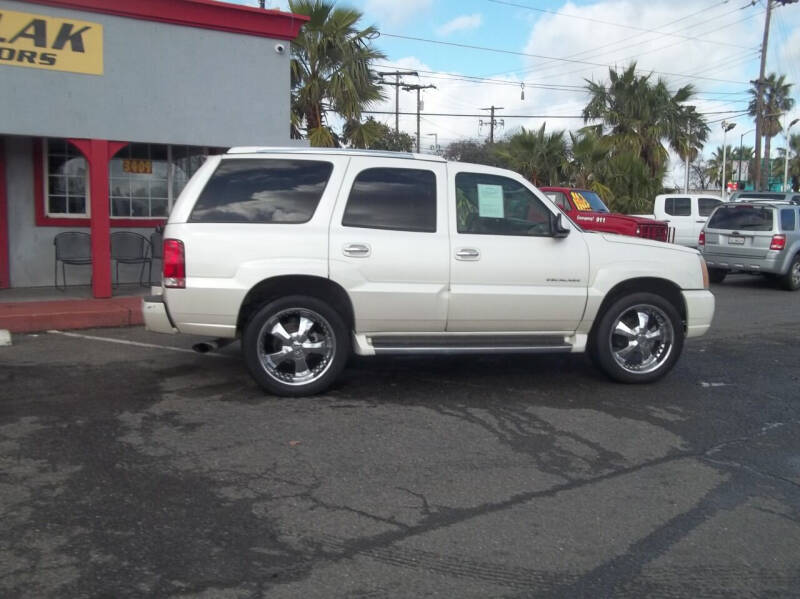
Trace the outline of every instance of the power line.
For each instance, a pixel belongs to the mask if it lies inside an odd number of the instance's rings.
[[[565,115],[543,114],[501,114],[502,118],[528,118],[573,119],[584,119],[583,115]],[[475,114],[459,113],[444,113],[437,112],[433,113],[420,113],[421,117],[456,117],[483,118],[487,115],[479,113]],[[398,114],[393,111],[365,110],[361,112],[365,114],[388,115],[392,115],[396,114],[403,115],[416,115],[416,112],[410,112],[400,111]],[[732,114],[738,114],[747,111],[735,110],[727,110],[723,111],[716,111],[697,113],[703,115]],[[490,107],[496,110],[501,107]],[[483,110],[490,110],[489,107]],[[708,121],[712,123],[717,121]]]
[[[540,58],[564,62],[582,64],[606,68],[613,67],[609,64],[574,59],[562,58],[517,51],[444,41],[396,34],[382,33],[381,35],[394,38],[468,49],[536,58]],[[636,69],[637,72],[649,72],[669,76],[682,77],[686,76],[685,74],[643,69]],[[696,77],[694,78],[724,83],[745,84],[748,82],[706,77]]]

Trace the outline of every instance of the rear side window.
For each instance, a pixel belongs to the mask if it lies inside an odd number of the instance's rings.
[[[665,212],[670,215],[675,216],[691,216],[691,198],[674,198],[670,197],[665,199]]]
[[[560,208],[566,211],[570,211],[571,207],[564,193],[556,191],[548,191],[543,193]]]
[[[783,231],[795,231],[796,211],[793,209],[782,209],[780,213],[781,217],[781,227]]]
[[[333,167],[332,163],[319,161],[262,159],[223,159],[198,198],[188,222],[205,223],[303,223],[309,221],[313,215],[325,188]]]
[[[707,227],[711,229],[759,231],[770,231],[773,227],[773,209],[769,207],[764,207],[744,205],[738,206],[723,206],[717,209],[709,221]]]
[[[388,168],[371,168],[360,172],[354,182],[349,195],[342,222],[342,226],[423,232],[436,232],[436,178],[432,171],[416,169]]]
[[[722,202],[716,199],[710,198],[698,198],[699,216],[703,217],[707,217],[713,212],[714,208]]]

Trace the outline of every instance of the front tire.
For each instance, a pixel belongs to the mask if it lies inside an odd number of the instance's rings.
[[[307,396],[325,391],[336,379],[344,368],[350,354],[349,335],[341,315],[322,300],[314,297],[296,295],[278,299],[262,307],[247,324],[241,341],[245,362],[250,373],[263,389],[276,395],[291,397]]]
[[[592,337],[590,347],[595,363],[611,378],[622,383],[649,383],[660,379],[672,369],[681,353],[684,337],[683,325],[677,309],[663,297],[650,293],[643,292],[625,296],[617,300],[602,314]]]
[[[708,271],[709,275],[709,279],[711,283],[722,283],[726,277],[727,271],[723,269],[713,268],[709,268]]]
[[[794,257],[787,273],[781,277],[780,281],[783,288],[790,291],[795,291],[800,288],[800,254]]]

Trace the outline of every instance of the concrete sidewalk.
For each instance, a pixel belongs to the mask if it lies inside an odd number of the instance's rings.
[[[128,287],[120,291],[121,295],[107,299],[94,299],[90,297],[90,291],[86,288],[67,289],[67,293],[56,292],[51,288],[12,289],[0,291],[0,330],[7,330],[13,333],[25,333],[56,329],[60,330],[141,325],[143,323],[141,305],[142,296],[149,292],[147,288],[132,288]]]

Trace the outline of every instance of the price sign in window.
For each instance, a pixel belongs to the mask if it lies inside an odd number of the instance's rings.
[[[124,159],[122,162],[123,172],[135,174],[152,174],[153,170],[152,161],[145,159]]]
[[[583,195],[577,192],[571,192],[571,196],[574,204],[577,210],[582,211],[590,211],[592,210],[591,206],[587,200],[585,199]]]

